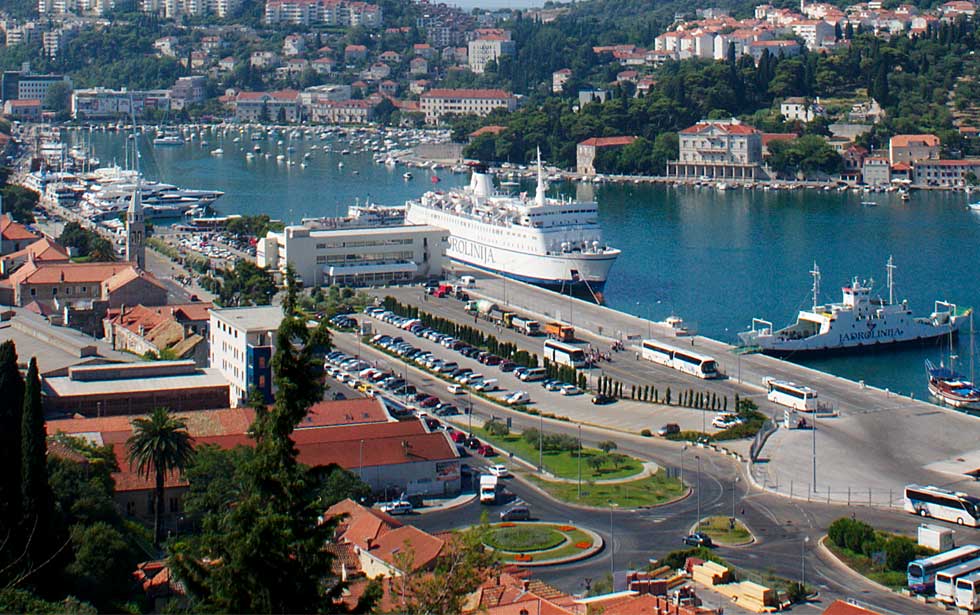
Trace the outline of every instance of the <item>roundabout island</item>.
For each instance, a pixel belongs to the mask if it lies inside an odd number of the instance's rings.
[[[504,522],[489,525],[483,538],[484,545],[493,550],[499,557],[502,562],[526,566],[535,566],[558,565],[578,561],[590,557],[602,549],[604,540],[596,533],[580,527],[564,524],[527,521],[529,522]]]

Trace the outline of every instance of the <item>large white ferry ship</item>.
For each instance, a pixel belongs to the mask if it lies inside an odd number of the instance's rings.
[[[765,353],[782,356],[809,353],[863,350],[895,344],[929,340],[946,335],[954,335],[968,321],[972,308],[962,309],[949,302],[936,301],[933,313],[928,317],[914,317],[906,299],[900,303],[894,303],[893,279],[894,261],[890,257],[887,264],[888,280],[888,300],[871,296],[871,287],[854,279],[851,284],[842,288],[843,302],[819,305],[820,283],[820,271],[816,264],[811,272],[813,279],[813,304],[811,309],[800,311],[794,324],[778,330],[768,321],[753,318],[751,330],[738,334],[743,345],[757,348]]]
[[[569,292],[573,290],[585,291],[599,300],[610,269],[621,251],[603,242],[596,203],[548,198],[539,153],[537,190],[534,198],[501,194],[495,191],[491,177],[482,166],[474,166],[468,187],[447,192],[429,191],[418,200],[407,202],[407,222],[411,224],[429,224],[450,231],[447,255],[458,262],[527,282]]]

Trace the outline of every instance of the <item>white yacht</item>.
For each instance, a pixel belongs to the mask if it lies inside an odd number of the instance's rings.
[[[972,308],[962,309],[947,301],[936,301],[933,313],[927,317],[914,317],[906,299],[899,303],[894,303],[893,273],[895,266],[891,257],[887,262],[888,283],[888,299],[872,298],[870,286],[855,279],[842,289],[843,302],[819,305],[820,283],[820,269],[815,263],[811,274],[813,278],[813,304],[810,310],[800,310],[796,323],[778,330],[768,321],[754,318],[750,330],[738,334],[743,345],[757,348],[765,353],[782,356],[811,353],[868,350],[889,345],[929,340],[956,333],[969,320]]]
[[[407,202],[407,222],[411,224],[427,224],[447,229],[450,233],[447,255],[456,261],[523,281],[566,291],[584,289],[598,301],[610,269],[621,252],[603,242],[596,203],[548,198],[539,153],[537,190],[533,199],[524,194],[513,196],[496,192],[485,167],[474,166],[469,187],[448,191],[429,191],[418,200]]]

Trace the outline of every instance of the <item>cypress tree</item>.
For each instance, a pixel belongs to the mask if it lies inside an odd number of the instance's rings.
[[[52,498],[47,476],[46,441],[45,425],[41,401],[41,385],[36,360],[32,358],[30,362],[25,387],[21,428],[21,486],[22,516],[25,538],[30,538],[29,551],[32,565],[39,565],[49,556],[48,541],[50,533]]]
[[[20,440],[24,385],[23,380],[17,367],[17,358],[15,344],[9,340],[0,344],[0,397],[3,401],[0,405],[0,467],[4,468],[0,475],[0,544],[12,538],[14,529],[18,526],[21,518],[20,509],[21,496],[20,489],[21,444]],[[0,571],[4,570],[11,559],[15,558],[18,548],[0,550]],[[0,575],[0,586],[5,583],[4,576]]]

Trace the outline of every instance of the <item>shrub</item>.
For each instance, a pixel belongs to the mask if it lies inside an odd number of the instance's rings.
[[[668,566],[672,569],[679,569],[683,568],[688,557],[695,557],[707,561],[712,561],[727,566],[727,562],[717,555],[712,550],[702,547],[695,547],[697,548],[685,549],[671,552],[656,563],[656,567],[663,566]]]
[[[864,548],[867,543],[869,549],[875,548],[875,533],[873,528],[864,522],[848,518],[842,518],[833,522],[828,529],[828,536],[833,543],[839,547],[848,549],[857,553],[865,553]]]
[[[889,569],[898,571],[902,571],[906,570],[908,563],[916,558],[916,542],[907,537],[901,536],[897,536],[891,538],[885,542],[884,547],[886,555],[886,564]]]
[[[640,435],[644,437],[652,437],[652,433],[650,429],[645,429],[641,430]]]
[[[484,428],[490,435],[499,437],[509,435],[509,429],[505,422],[492,419],[484,423]]]

